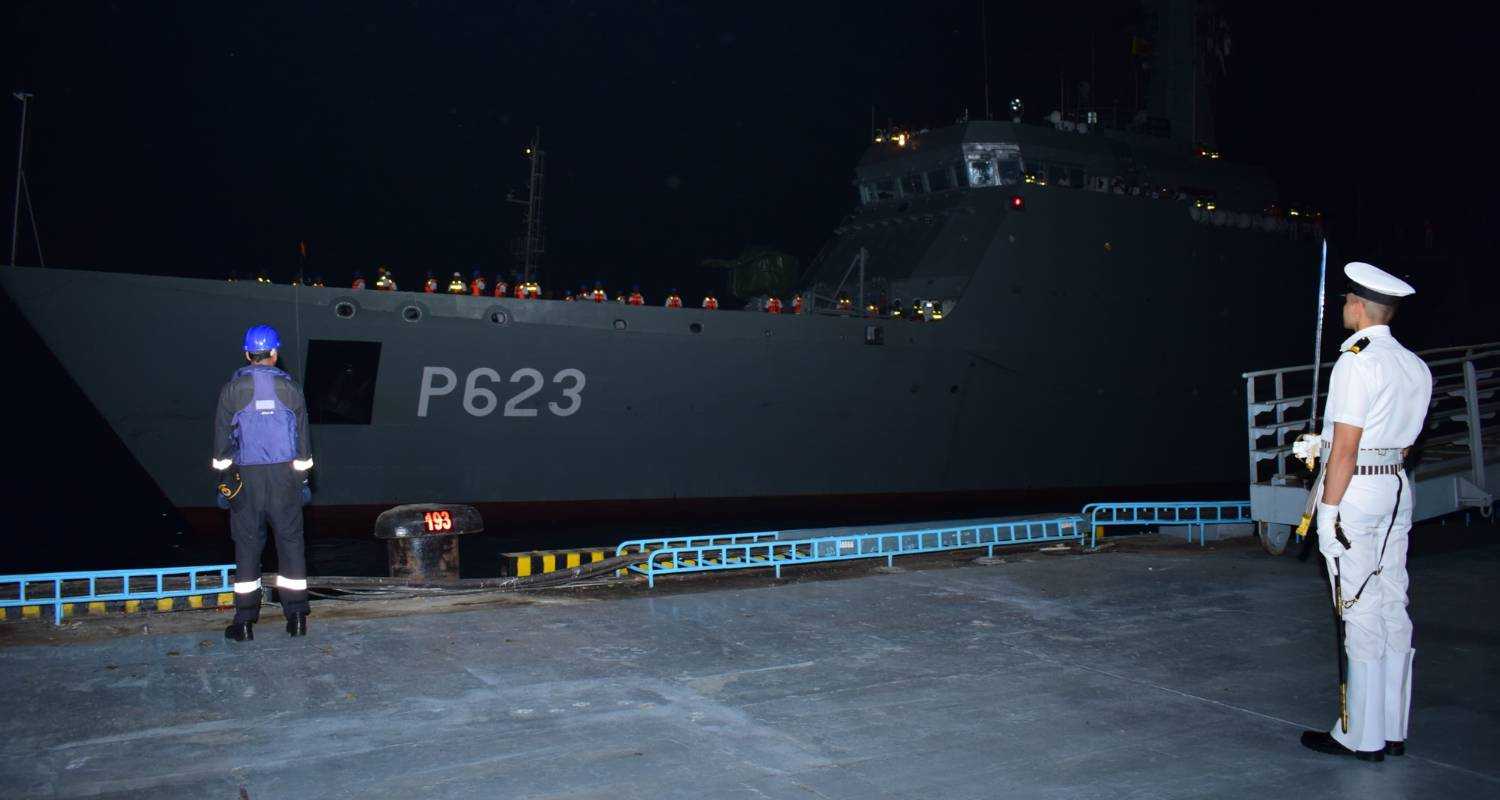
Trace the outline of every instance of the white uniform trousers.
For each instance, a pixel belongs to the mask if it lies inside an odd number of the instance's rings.
[[[1344,603],[1345,649],[1348,659],[1347,704],[1350,729],[1344,733],[1337,719],[1330,734],[1350,750],[1372,751],[1382,749],[1386,741],[1404,741],[1407,735],[1412,683],[1412,626],[1407,612],[1409,580],[1406,565],[1413,498],[1409,477],[1403,472],[1398,475],[1354,476],[1338,508],[1341,526],[1351,548],[1336,561]],[[1335,570],[1335,560],[1329,560],[1330,576]]]

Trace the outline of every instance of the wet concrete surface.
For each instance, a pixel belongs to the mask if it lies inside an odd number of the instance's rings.
[[[58,630],[31,623],[0,626],[0,667],[12,729],[0,747],[0,797],[303,798],[434,797],[601,798],[1042,798],[1356,796],[1369,797],[1500,796],[1500,692],[1492,684],[1500,650],[1500,625],[1491,613],[1500,548],[1493,527],[1423,530],[1411,562],[1417,661],[1410,755],[1374,765],[1310,753],[1296,743],[1300,728],[1327,726],[1337,713],[1334,633],[1324,585],[1314,563],[1267,556],[1247,540],[1204,547],[1136,541],[1090,556],[1005,553],[1005,562],[981,567],[955,555],[927,557],[886,573],[880,561],[789,571],[782,582],[761,571],[661,582],[655,592],[621,584],[535,593],[317,604],[307,639],[288,639],[269,606],[253,643],[231,644],[219,636],[227,612],[198,612],[86,621]]]

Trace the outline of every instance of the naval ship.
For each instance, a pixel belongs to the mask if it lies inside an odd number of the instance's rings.
[[[1204,91],[1190,104],[1180,89],[1161,91],[1148,125],[1103,126],[1085,112],[1006,120],[974,120],[929,130],[887,130],[870,142],[854,170],[855,205],[798,283],[807,307],[799,314],[322,288],[51,268],[3,267],[0,285],[164,494],[199,530],[222,530],[224,513],[214,509],[209,454],[216,392],[239,363],[240,336],[252,324],[272,324],[283,334],[283,363],[306,387],[316,462],[312,515],[369,517],[397,503],[475,503],[492,522],[564,518],[576,514],[649,515],[878,504],[914,509],[959,496],[1003,503],[1062,491],[1086,498],[1132,486],[1160,489],[1243,480],[1244,365],[1286,363],[1300,357],[1306,325],[1288,325],[1274,310],[1316,285],[1318,223],[1305,209],[1285,208],[1265,170],[1224,159],[1203,141]],[[171,342],[149,361],[123,360],[95,335],[104,319],[118,340]]]

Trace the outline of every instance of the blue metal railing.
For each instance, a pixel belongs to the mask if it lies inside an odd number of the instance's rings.
[[[614,555],[619,556],[629,553],[676,547],[696,547],[717,544],[736,544],[777,540],[781,531],[762,531],[756,532],[709,534],[628,540],[619,544]]]
[[[1081,514],[1089,519],[1091,531],[1091,546],[1096,546],[1097,538],[1103,527],[1129,525],[1176,525],[1187,526],[1187,540],[1191,542],[1195,528],[1198,532],[1200,546],[1205,545],[1207,524],[1252,523],[1250,500],[1230,501],[1117,502],[1091,503],[1082,508]]]
[[[631,568],[645,574],[652,588],[656,575],[735,569],[771,567],[779,579],[782,566],[787,565],[883,557],[891,565],[895,556],[985,547],[990,556],[998,546],[1082,539],[1084,518],[1078,514],[1058,517],[861,534],[847,534],[795,539],[708,543],[656,549],[642,566]]]
[[[0,608],[52,605],[54,612],[54,624],[60,624],[64,614],[64,605],[97,602],[154,600],[233,591],[230,574],[236,565],[218,565],[117,570],[58,572],[0,576]],[[39,596],[35,589],[39,584],[45,591]],[[185,580],[186,588],[179,587]]]

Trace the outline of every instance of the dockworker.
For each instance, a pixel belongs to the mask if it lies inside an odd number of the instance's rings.
[[[454,271],[447,286],[447,293],[454,294],[465,294],[467,291],[467,287],[458,271]]]
[[[664,307],[669,308],[675,308],[679,309],[683,307],[683,303],[681,298],[674,287],[669,292],[664,303]]]
[[[472,272],[469,288],[471,296],[482,297],[487,289],[487,283],[479,268],[475,268]]]
[[[638,284],[632,286],[632,290],[627,300],[627,304],[635,306],[643,306],[645,301]]]
[[[703,309],[708,310],[717,310],[719,307],[719,302],[712,291],[705,295],[701,304]]]
[[[497,298],[502,298],[507,296],[510,288],[508,284],[501,275],[497,273],[493,290],[493,296]]]
[[[390,273],[389,268],[382,264],[377,271],[377,276],[374,286],[375,290],[388,291],[396,291],[396,284]]]
[[[1350,282],[1342,310],[1343,327],[1354,332],[1342,344],[1330,378],[1321,435],[1303,434],[1293,450],[1301,458],[1326,458],[1316,515],[1318,544],[1341,599],[1344,650],[1347,655],[1347,728],[1337,719],[1330,731],[1306,731],[1301,736],[1302,745],[1322,753],[1353,756],[1366,761],[1381,761],[1385,755],[1404,756],[1412,687],[1412,625],[1408,615],[1406,555],[1413,514],[1412,486],[1401,461],[1422,429],[1433,391],[1429,366],[1393,338],[1389,325],[1400,299],[1415,293],[1409,284],[1368,263],[1352,262],[1343,269]],[[1339,541],[1340,531],[1349,546]]]
[[[362,290],[366,288],[366,281],[361,271],[356,270],[353,275],[353,280],[351,286],[352,289],[357,290]]]
[[[275,532],[278,567],[276,584],[289,635],[306,636],[308,605],[302,510],[306,477],[313,464],[310,446],[308,418],[302,389],[290,375],[276,367],[280,344],[278,332],[268,325],[256,325],[246,331],[243,348],[248,365],[237,370],[220,392],[214,427],[212,468],[220,473],[219,492],[229,509],[231,534],[236,552],[236,573],[233,589],[236,609],[233,621],[225,630],[225,637],[234,641],[252,640],[261,604],[260,560],[265,545],[267,524]]]
[[[427,270],[425,274],[424,287],[424,293],[432,294],[437,292],[438,286],[438,282],[432,270]]]
[[[775,314],[780,314],[782,311],[782,305],[780,299],[774,296],[770,296],[767,300],[764,307],[765,312]]]
[[[591,299],[597,303],[603,303],[607,301],[608,297],[606,292],[603,287],[602,282],[596,281],[591,294]]]

